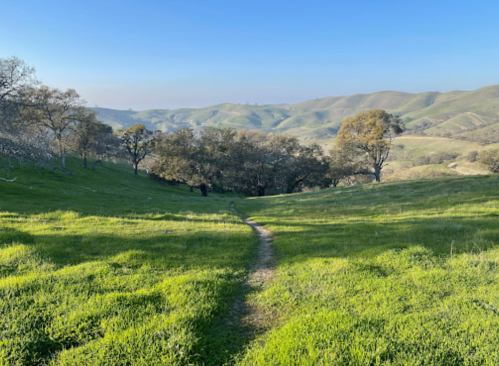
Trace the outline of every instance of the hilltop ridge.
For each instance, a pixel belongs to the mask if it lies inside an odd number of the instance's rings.
[[[499,85],[493,85],[470,91],[464,91],[409,93],[393,91],[384,91],[368,94],[358,94],[340,97],[324,97],[293,104],[259,105],[224,103],[203,108],[155,109],[140,111],[94,108],[101,120],[115,127],[128,127],[135,123],[143,123],[149,128],[169,132],[188,127],[197,130],[207,127],[218,127],[225,126],[241,129],[259,130],[263,132],[288,133],[303,138],[326,138],[335,136],[345,118],[367,109],[380,108],[401,116],[408,128],[408,133],[447,137],[480,142],[499,142]]]

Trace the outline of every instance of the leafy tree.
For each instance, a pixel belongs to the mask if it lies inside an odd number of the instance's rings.
[[[121,129],[116,132],[116,135],[121,139],[123,148],[128,154],[134,169],[134,174],[138,175],[138,164],[151,152],[154,139],[154,132],[149,130],[142,124],[135,124],[127,129]]]
[[[358,159],[357,156],[346,148],[340,149],[336,147],[329,151],[329,170],[326,175],[333,187],[335,187],[343,180],[349,177],[365,174],[369,171],[368,162],[364,159]]]
[[[299,146],[296,152],[290,156],[280,175],[285,178],[286,193],[292,193],[297,190],[301,190],[306,187],[319,187],[324,188],[330,185],[327,178],[327,174],[329,169],[329,163],[328,159],[324,157],[323,150],[318,144],[312,144],[308,146]]]
[[[84,168],[87,168],[87,158],[92,155],[94,156],[98,154],[100,145],[99,144],[102,140],[103,134],[113,135],[111,126],[106,125],[97,120],[95,111],[87,110],[81,114],[80,121],[73,126],[73,133],[70,140],[71,146],[80,156],[83,160],[83,164]]]
[[[99,122],[97,130],[97,134],[93,137],[92,154],[95,158],[95,160],[92,164],[92,170],[95,170],[96,165],[100,163],[101,165],[103,159],[110,156],[114,156],[120,151],[121,141],[118,137],[114,136],[112,127],[111,126],[100,123]]]
[[[381,176],[381,171],[388,157],[394,136],[403,132],[404,128],[401,119],[380,109],[374,109],[359,113],[354,117],[350,117],[344,120],[336,139],[336,144],[337,148],[347,150],[355,159],[364,160],[370,165],[372,171],[366,173],[373,174],[377,182],[380,182]]]
[[[162,178],[167,180],[186,184],[192,187],[196,187],[200,189],[203,196],[207,196],[211,182],[209,178],[203,176],[202,163],[203,153],[200,147],[192,129],[181,129],[170,134],[162,136],[161,141],[157,144],[156,151],[159,156],[159,158],[153,169],[153,173]]]
[[[480,152],[478,159],[478,162],[485,166],[488,170],[494,173],[499,173],[499,149],[495,149],[497,150],[491,150]]]

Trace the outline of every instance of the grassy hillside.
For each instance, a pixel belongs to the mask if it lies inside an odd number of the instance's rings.
[[[244,326],[226,321],[235,299],[240,296],[241,285],[256,243],[254,235],[229,209],[230,199],[216,196],[203,199],[185,189],[161,186],[144,177],[134,176],[130,168],[106,163],[95,171],[80,169],[80,161],[72,160],[67,167],[77,175],[71,177],[59,171],[13,170],[10,177],[19,176],[15,183],[0,183],[0,365],[151,365],[222,364],[238,352],[246,339]]]
[[[246,200],[237,204],[237,208],[275,232],[274,244],[277,255],[276,273],[272,282],[251,300],[261,313],[270,330],[252,343],[239,362],[246,365],[497,365],[499,361],[499,227],[497,223],[499,212],[499,179],[496,175],[480,177],[443,179],[430,182],[402,182],[334,189],[318,192]]]
[[[451,137],[473,141],[499,142],[499,85],[482,88],[474,91],[455,91],[446,93],[430,92],[415,94],[387,91],[369,94],[360,94],[351,96],[319,98],[292,105],[244,105],[227,103],[204,108],[192,109],[132,111],[121,111],[95,107],[100,119],[114,126],[129,126],[135,123],[143,123],[150,128],[171,131],[186,127],[200,129],[209,126],[228,126],[240,129],[253,129],[265,132],[286,132],[304,138],[323,138],[335,136],[344,119],[361,111],[373,108],[379,108],[401,115],[407,124],[409,131],[435,136]]]
[[[77,175],[18,168],[9,174],[18,177],[15,183],[0,183],[0,365],[223,365],[496,365],[499,361],[499,229],[496,221],[499,214],[499,176],[462,177],[449,170],[453,177],[431,181],[372,184],[276,197],[242,199],[212,195],[206,199],[181,187],[162,186],[142,176],[134,176],[129,167],[106,163],[95,171],[82,169],[80,160],[70,160],[67,167]],[[250,265],[258,256],[255,236],[228,207],[235,201],[235,207],[274,232],[275,273],[260,291],[247,293],[244,286]],[[245,322],[244,308],[239,304],[246,299],[259,322],[258,329]],[[430,171],[437,167],[420,167]]]

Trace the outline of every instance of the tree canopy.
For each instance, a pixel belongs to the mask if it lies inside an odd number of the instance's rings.
[[[389,154],[391,148],[393,137],[403,132],[404,128],[402,121],[399,117],[388,113],[380,109],[372,109],[357,114],[344,120],[335,142],[336,148],[349,155],[351,159],[356,160],[361,165],[366,164],[373,170],[356,173],[372,174],[378,183],[381,179],[381,171],[384,166]]]

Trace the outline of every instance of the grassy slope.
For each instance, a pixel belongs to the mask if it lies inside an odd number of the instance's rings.
[[[95,171],[80,169],[78,161],[70,161],[69,169],[76,172],[76,176],[69,176],[59,172],[20,170],[11,172],[11,176],[19,176],[15,183],[0,183],[0,365],[23,364],[79,365],[158,364],[222,364],[242,347],[244,328],[223,322],[239,290],[257,240],[229,209],[229,198],[211,197],[204,199],[179,188],[161,186],[143,177],[134,176],[129,168],[106,164]]]
[[[227,126],[243,129],[255,129],[264,132],[286,132],[302,138],[321,138],[335,136],[344,119],[361,111],[373,108],[380,108],[399,115],[408,123],[409,129],[421,127],[430,135],[450,133],[472,139],[481,138],[499,138],[498,116],[499,84],[468,92],[456,91],[445,93],[429,92],[416,94],[388,91],[369,94],[360,94],[349,96],[320,98],[291,105],[244,105],[227,103],[198,109],[152,110],[137,112],[96,108],[102,120],[114,126],[122,125],[127,127],[134,123],[145,123],[149,128],[170,131],[185,127],[199,129],[210,126]]]
[[[247,200],[238,204],[238,208],[255,220],[263,223],[275,233],[274,243],[277,253],[276,275],[270,285],[252,300],[274,328],[252,343],[241,364],[258,365],[497,365],[499,361],[499,309],[499,227],[496,222],[499,215],[499,177],[483,176],[446,179],[429,182],[402,182],[334,189],[318,192]]]

